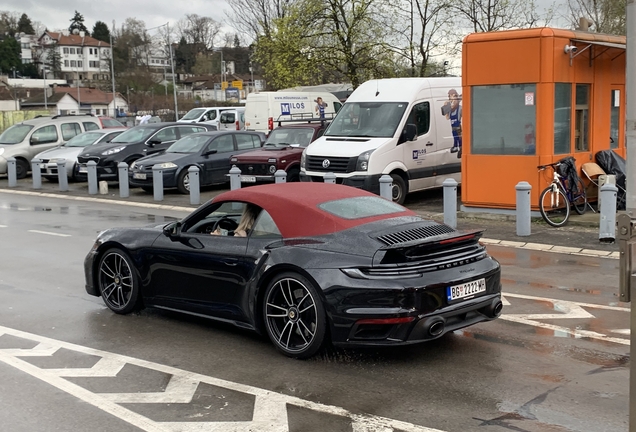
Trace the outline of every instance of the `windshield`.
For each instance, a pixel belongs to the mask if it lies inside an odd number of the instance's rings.
[[[191,110],[182,117],[181,120],[195,120],[199,118],[205,111],[205,109],[201,108],[197,109],[193,109]]]
[[[69,147],[84,147],[90,145],[94,143],[102,137],[105,134],[101,132],[86,132],[88,133],[83,133],[75,136],[65,143],[64,146]]]
[[[14,125],[9,128],[0,135],[0,144],[16,144],[22,142],[30,130],[34,128],[30,125],[24,125],[20,124],[18,125]]]
[[[210,136],[200,135],[189,135],[177,141],[168,148],[165,152],[172,153],[198,153],[203,147],[210,139]]]
[[[134,143],[143,141],[147,139],[153,133],[158,129],[155,127],[136,127],[124,132],[115,138],[110,142],[114,143]]]
[[[310,128],[280,128],[272,130],[265,144],[266,147],[287,147],[293,144],[302,147],[306,147],[311,143],[314,133],[314,129]]]
[[[386,138],[393,137],[401,121],[408,104],[404,102],[354,102],[350,103],[345,103],[328,128],[324,135],[328,136],[351,137],[381,137]]]

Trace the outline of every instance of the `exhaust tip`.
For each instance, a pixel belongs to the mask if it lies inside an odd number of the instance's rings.
[[[494,317],[498,317],[500,316],[503,309],[503,303],[500,301],[498,301],[494,306],[493,311],[493,315]]]
[[[430,325],[429,330],[429,334],[432,336],[438,336],[442,334],[444,330],[444,322],[440,320],[436,321]]]

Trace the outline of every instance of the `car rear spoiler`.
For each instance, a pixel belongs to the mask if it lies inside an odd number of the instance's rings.
[[[415,246],[434,245],[441,245],[467,241],[472,240],[478,241],[483,234],[484,230],[468,230],[466,231],[455,231],[450,233],[433,236],[427,238],[408,241],[385,246],[379,249],[382,250],[393,250],[408,249]]]

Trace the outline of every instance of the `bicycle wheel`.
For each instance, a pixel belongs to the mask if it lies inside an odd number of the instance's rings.
[[[587,198],[583,181],[579,178],[577,181],[577,188],[578,190],[576,194],[573,193],[573,201],[572,203],[575,210],[579,215],[583,215],[587,209]]]
[[[570,213],[570,204],[566,196],[562,190],[551,185],[542,191],[539,203],[541,215],[548,224],[554,227],[559,227],[566,224]]]

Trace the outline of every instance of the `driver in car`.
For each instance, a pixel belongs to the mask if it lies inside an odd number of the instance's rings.
[[[212,235],[231,235],[241,237],[247,237],[247,236],[252,228],[260,210],[257,206],[250,204],[246,204],[246,206],[244,207],[241,219],[237,227],[233,232],[229,231],[223,230],[219,227],[210,234]]]

